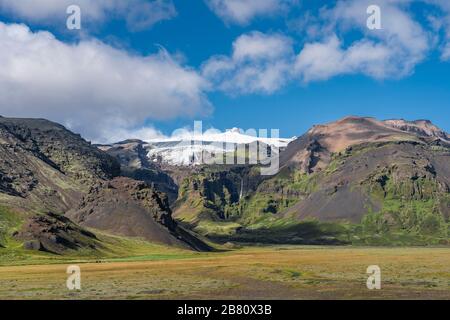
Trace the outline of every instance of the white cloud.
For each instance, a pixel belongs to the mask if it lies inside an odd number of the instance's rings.
[[[154,139],[159,140],[167,139],[167,137],[160,131],[156,129],[152,126],[146,126],[141,128],[133,129],[117,128],[116,130],[112,131],[105,132],[109,139],[102,141],[112,143],[123,141],[130,139],[138,139],[144,141],[149,141]]]
[[[415,21],[412,12],[409,12],[407,5],[412,1],[408,0],[378,0],[377,4],[381,9],[381,20],[382,30],[369,30],[366,25],[367,17],[365,13],[368,6],[374,3],[372,0],[353,0],[349,1],[339,1],[336,6],[331,11],[324,15],[324,18],[329,18],[332,25],[342,26],[345,28],[356,28],[363,32],[366,37],[371,37],[384,42],[390,42],[402,47],[413,55],[422,58],[429,47],[429,35],[419,23]]]
[[[197,72],[181,65],[164,51],[146,56],[133,55],[109,46],[99,41],[82,41],[77,44],[67,44],[57,40],[50,32],[32,32],[24,25],[0,23],[0,60],[2,64],[0,71],[0,114],[7,116],[34,117],[44,117],[64,124],[88,138],[100,142],[110,141],[112,134],[121,130],[132,130],[137,127],[142,127],[147,119],[161,120],[181,116],[192,116],[210,111],[210,104],[204,94],[206,83]]]
[[[340,1],[333,7],[322,11],[321,22],[321,33],[318,40],[305,44],[297,59],[295,69],[303,81],[325,80],[340,74],[363,74],[376,79],[397,78],[407,76],[413,72],[415,66],[426,58],[428,52],[431,48],[430,34],[425,31],[420,24],[415,21],[405,7],[409,0],[399,0],[395,1],[383,0],[378,1],[382,13],[381,18],[382,30],[369,30],[366,25],[367,16],[366,9],[374,1],[368,0],[353,0],[351,1]],[[335,35],[337,31],[344,35],[353,30],[363,33],[362,37],[346,45]]]
[[[264,34],[260,32],[252,32],[252,33],[241,35],[233,44],[233,60],[237,61],[254,60],[273,60],[292,53],[292,44],[290,39],[284,36],[277,34]]]
[[[294,56],[291,39],[279,34],[265,34],[258,32],[241,35],[233,44],[233,52],[231,57],[225,56],[216,56],[211,58],[202,66],[202,75],[211,82],[215,88],[232,94],[245,93],[271,93],[282,87],[286,82],[289,76],[289,67]]]
[[[313,32],[308,32],[303,47],[294,58],[291,38],[277,34],[264,34],[257,32],[243,35],[234,42],[232,56],[216,56],[209,59],[202,69],[202,74],[218,89],[234,94],[263,93],[273,93],[281,88],[291,79],[299,79],[305,83],[313,81],[323,81],[339,75],[362,74],[378,80],[389,79],[398,79],[409,75],[414,72],[414,67],[426,58],[433,45],[433,34],[427,31],[416,21],[409,9],[410,0],[378,0],[382,14],[382,30],[368,30],[367,25],[367,7],[372,4],[372,0],[349,0],[345,1],[337,1],[334,6],[325,7],[320,10],[316,19],[311,20]],[[447,57],[445,51],[443,57]]]
[[[73,4],[80,6],[82,14],[83,23],[103,22],[105,20],[111,18],[117,18],[126,20],[128,26],[134,30],[139,30],[151,27],[157,22],[173,18],[176,14],[176,10],[172,0],[125,0],[63,0],[0,0],[0,12],[9,13],[14,15],[29,22],[39,23],[46,25],[57,23],[64,27],[67,16],[66,11],[67,7]]]
[[[377,44],[371,41],[364,40],[356,42],[347,49],[343,49],[341,41],[334,35],[325,41],[306,44],[302,51],[298,56],[295,66],[295,70],[297,74],[301,78],[303,82],[326,80],[334,76],[342,74],[354,74],[358,73],[380,79],[390,76],[397,76],[397,65],[390,65],[391,54],[390,50],[381,44]]]
[[[244,25],[249,23],[253,18],[260,16],[272,16],[287,10],[291,6],[298,2],[295,0],[205,0],[208,5],[211,9],[217,15],[225,21],[228,22]]]

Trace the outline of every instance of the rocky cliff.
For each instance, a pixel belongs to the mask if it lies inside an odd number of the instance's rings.
[[[147,183],[127,178],[120,178],[121,168],[116,158],[99,149],[75,134],[58,124],[43,119],[14,119],[1,117],[0,123],[0,207],[6,208],[5,212],[18,212],[13,219],[16,223],[14,228],[5,228],[1,230],[3,238],[11,237],[14,232],[14,239],[24,241],[27,248],[59,253],[67,249],[89,248],[94,249],[100,245],[95,237],[95,229],[102,230],[122,236],[137,237],[164,244],[203,249],[209,248],[194,236],[179,228],[172,218],[167,198]],[[11,221],[10,217],[2,216],[0,220]],[[88,232],[86,228],[94,228],[93,232]]]

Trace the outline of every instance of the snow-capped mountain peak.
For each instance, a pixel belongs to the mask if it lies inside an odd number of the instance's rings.
[[[234,152],[239,146],[250,145],[255,143],[269,146],[277,150],[286,148],[293,139],[263,137],[268,135],[263,131],[261,136],[257,136],[258,132],[255,130],[244,133],[238,128],[233,128],[224,132],[216,130],[209,130],[204,133],[198,134],[190,132],[165,139],[157,139],[146,141],[146,148],[148,151],[148,157],[151,161],[164,163],[172,165],[195,165],[202,164],[205,156]]]

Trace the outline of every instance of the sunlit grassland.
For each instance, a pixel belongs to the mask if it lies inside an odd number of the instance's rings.
[[[180,259],[192,258],[201,255],[197,252],[151,243],[143,240],[114,236],[96,231],[98,239],[101,241],[101,246],[94,250],[81,249],[76,251],[68,250],[66,254],[60,255],[39,251],[25,250],[22,243],[10,238],[7,240],[5,248],[0,248],[0,266],[15,265],[29,265],[52,264],[76,263],[99,262],[122,261],[157,260]]]
[[[69,291],[66,287],[66,268],[70,264],[59,259],[57,264],[0,267],[0,298],[15,299],[268,299],[424,299],[438,298],[450,299],[450,249],[437,247],[397,248],[293,246],[246,247],[238,250],[212,253],[195,253],[179,249],[170,249],[157,246],[151,250],[142,247],[142,255],[133,254],[121,260],[107,259],[100,263],[78,263],[81,268],[82,291]],[[366,271],[369,265],[377,265],[381,268],[382,290],[367,290],[366,285],[367,276]]]
[[[77,262],[81,263],[85,262],[100,261],[159,260],[191,258],[200,255],[196,252],[174,247],[169,247],[134,238],[124,237],[108,234],[98,230],[95,230],[96,237],[95,248],[79,248],[75,250],[68,249],[63,255],[59,255],[42,251],[25,250],[23,242],[16,239],[13,234],[20,229],[26,218],[25,213],[12,210],[12,209],[0,206],[0,266],[13,265],[32,265]]]

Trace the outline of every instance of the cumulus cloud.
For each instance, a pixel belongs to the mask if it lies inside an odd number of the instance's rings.
[[[368,30],[367,25],[367,7],[372,4],[372,0],[348,0],[337,1],[334,5],[322,8],[316,18],[310,22],[314,32],[308,32],[303,44],[295,57],[293,53],[293,39],[279,34],[265,34],[257,32],[242,35],[234,42],[231,56],[214,56],[203,65],[202,73],[217,89],[234,94],[263,93],[272,93],[280,89],[289,81],[296,79],[304,83],[327,80],[335,76],[353,74],[362,74],[378,80],[389,79],[398,79],[409,75],[414,72],[414,67],[425,59],[432,47],[432,34],[415,21],[413,15],[408,10],[409,0],[378,0],[382,13],[382,30]],[[443,56],[448,57],[445,50]]]
[[[67,44],[58,40],[49,32],[33,32],[25,25],[0,23],[0,60],[2,64],[0,71],[0,114],[5,116],[42,117],[63,123],[71,129],[97,142],[107,142],[115,139],[112,134],[119,132],[139,132],[134,129],[142,127],[148,119],[159,120],[207,113],[210,109],[210,104],[204,94],[207,84],[196,71],[181,65],[163,50],[156,54],[144,56],[130,54],[94,40],[80,42],[76,44]]]
[[[231,56],[215,56],[211,58],[202,66],[202,75],[211,82],[215,88],[232,94],[243,93],[271,93],[277,90],[283,86],[289,77],[289,67],[294,55],[291,38],[278,34],[266,34],[259,32],[253,32],[239,36],[233,44],[233,51]]]
[[[344,74],[354,74],[359,73],[379,79],[385,78],[388,76],[397,76],[398,66],[394,64],[390,65],[391,53],[388,48],[381,44],[377,44],[371,41],[364,40],[356,42],[344,50],[341,42],[335,34],[323,42],[310,43],[306,44],[304,48],[298,56],[295,65],[295,70],[297,74],[305,82],[325,80],[337,75]]]
[[[321,80],[325,80],[337,75],[346,74],[363,74],[376,79],[397,78],[407,76],[413,72],[415,66],[426,58],[428,52],[431,48],[430,34],[418,24],[404,6],[410,1],[404,0],[395,1],[383,0],[378,1],[382,11],[382,30],[369,30],[366,25],[366,9],[373,2],[366,0],[354,0],[350,1],[338,1],[335,7],[322,10],[321,23],[322,34],[317,35],[320,39],[305,44],[303,49],[298,55],[295,67],[296,72],[304,82]],[[362,33],[362,37],[344,46],[344,41],[336,36],[336,31],[345,34],[354,30]]]
[[[351,28],[355,28],[363,32],[366,37],[370,37],[386,43],[394,43],[411,53],[411,57],[422,59],[429,48],[429,34],[418,22],[414,20],[413,14],[408,9],[408,5],[412,1],[408,0],[381,0],[377,1],[377,5],[381,7],[381,20],[382,30],[369,30],[366,25],[367,20],[367,16],[361,13],[365,13],[368,6],[374,3],[370,0],[358,0],[344,1],[340,0],[333,9],[324,14],[324,19],[328,20],[331,26],[343,27],[344,29]]]
[[[6,13],[12,14],[26,21],[47,25],[51,23],[57,23],[65,27],[64,21],[67,17],[66,11],[67,7],[73,4],[80,6],[82,14],[83,22],[90,23],[102,22],[109,18],[116,18],[125,20],[130,29],[139,30],[151,27],[157,22],[173,18],[177,13],[172,0],[76,0],[14,0],[0,0],[0,11]]]
[[[249,23],[253,18],[260,16],[272,16],[287,10],[291,6],[298,2],[295,0],[205,0],[208,5],[214,13],[228,23],[232,23],[244,25]]]

